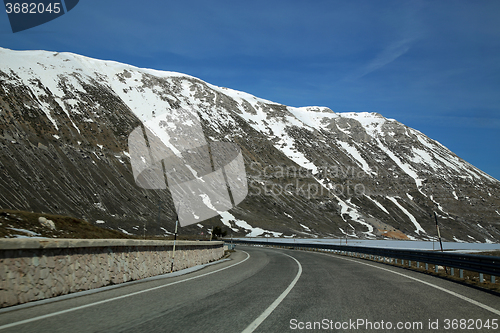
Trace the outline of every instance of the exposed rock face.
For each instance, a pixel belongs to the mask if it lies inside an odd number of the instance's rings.
[[[142,69],[113,62],[96,60],[72,54],[38,51],[18,52],[0,48],[0,207],[70,215],[93,222],[100,219],[110,228],[120,228],[141,235],[145,225],[149,234],[172,232],[175,219],[172,200],[168,190],[143,190],[135,184],[128,155],[127,136],[143,122],[161,118],[161,114],[180,107],[193,110],[199,115],[207,141],[232,141],[240,146],[245,161],[249,190],[247,198],[229,213],[182,229],[182,233],[199,233],[221,222],[231,227],[234,235],[261,234],[311,236],[339,236],[346,232],[353,237],[384,237],[429,239],[435,236],[435,223],[431,212],[436,211],[444,238],[450,240],[498,242],[500,238],[500,182],[459,158],[445,147],[416,130],[375,113],[336,113],[325,107],[293,108],[254,97],[248,94],[214,86],[187,75]]]
[[[44,217],[39,217],[38,222],[44,227],[48,228],[52,230],[56,230],[56,228],[54,222],[51,220],[49,220]]]

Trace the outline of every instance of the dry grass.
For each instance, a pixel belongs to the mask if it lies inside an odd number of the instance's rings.
[[[83,220],[71,217],[41,213],[36,213],[16,210],[0,209],[0,238],[33,237],[58,238],[89,239],[144,239],[144,237],[125,234],[119,231],[100,227],[89,223]],[[201,237],[198,235],[178,235],[177,240],[210,240],[210,236]],[[53,230],[40,224],[38,220],[39,217],[43,217],[54,222],[57,230]],[[147,235],[145,239],[160,240],[173,240],[175,236],[155,236]],[[33,233],[27,233],[20,230],[27,230]]]
[[[0,238],[30,237],[34,236],[38,237],[55,238],[95,239],[124,238],[135,238],[118,231],[97,227],[85,221],[73,217],[21,211],[2,209],[0,212]],[[54,222],[57,230],[53,230],[40,224],[38,220],[39,217],[44,217]],[[34,233],[25,232],[20,230],[27,230]]]

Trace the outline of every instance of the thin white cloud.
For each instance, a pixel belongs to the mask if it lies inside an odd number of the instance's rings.
[[[411,42],[414,40],[412,39],[404,39],[393,43],[386,48],[380,53],[371,62],[354,72],[345,79],[351,81],[358,79],[391,63],[409,51]]]

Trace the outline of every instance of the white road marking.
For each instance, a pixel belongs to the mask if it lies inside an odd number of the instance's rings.
[[[115,297],[84,305],[43,315],[24,320],[19,321],[0,326],[0,330],[13,327],[24,324],[48,318],[63,314],[74,311],[102,304],[136,295],[151,291],[156,290],[170,286],[202,277],[222,271],[240,264],[244,262],[250,258],[250,256],[246,251],[241,251],[248,256],[243,260],[234,264],[217,270],[174,282],[159,286],[143,290],[120,296]]]
[[[500,316],[500,311],[496,309],[484,304],[462,295],[444,288],[408,275],[385,268],[362,262],[347,258],[341,257],[338,258],[365,265],[379,269],[399,275],[407,278],[424,284],[442,291],[459,298],[493,313]],[[329,255],[325,253],[315,252],[320,254]]]
[[[297,264],[299,268],[297,275],[287,288],[268,308],[257,318],[244,330],[243,329],[242,333],[250,333],[254,331],[274,310],[283,300],[293,288],[302,274],[302,267],[299,261],[293,257],[284,253],[280,253],[287,256],[293,259]]]

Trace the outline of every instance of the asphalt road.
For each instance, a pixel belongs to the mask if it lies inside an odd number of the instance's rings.
[[[232,254],[231,259],[184,275],[139,283],[125,284],[116,288],[86,295],[49,302],[35,306],[0,311],[0,333],[7,332],[252,332],[278,332],[315,331],[346,332],[452,332],[457,331],[480,332],[499,332],[500,326],[500,297],[452,282],[403,269],[369,261],[319,253],[239,246],[237,252]]]

